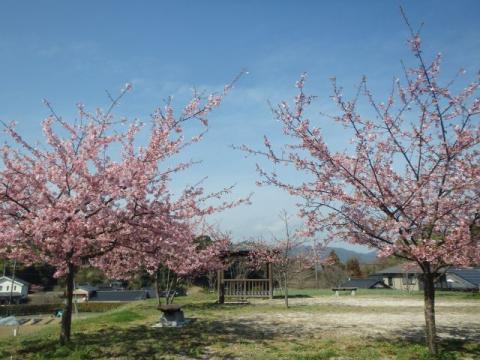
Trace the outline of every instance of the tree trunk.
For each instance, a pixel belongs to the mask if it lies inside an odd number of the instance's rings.
[[[436,336],[435,313],[435,289],[434,284],[435,278],[434,274],[428,273],[424,273],[424,301],[425,305],[424,307],[426,326],[426,343],[431,354],[438,354],[438,349]]]
[[[217,277],[218,297],[218,303],[220,304],[224,304],[225,300],[225,287],[223,279],[224,275],[224,271],[222,270],[218,270],[217,273]]]
[[[285,297],[284,299],[285,301],[285,305],[287,309],[289,307],[288,300],[288,277],[287,273],[285,273],[284,278],[284,289],[285,289],[284,293]]]
[[[166,300],[167,304],[172,304],[174,300],[176,293],[177,288],[178,278],[176,274],[172,272],[171,278],[169,275],[168,291],[167,289]],[[170,275],[170,270],[169,273]]]
[[[161,305],[161,286],[160,281],[161,283],[160,276],[160,270],[157,269],[155,276],[155,287],[157,299],[158,305]]]
[[[66,302],[65,307],[62,314],[61,325],[60,339],[59,340],[61,345],[63,345],[70,341],[71,333],[72,311],[72,305],[74,286],[74,277],[75,273],[73,264],[68,264],[68,270],[66,280]]]
[[[170,273],[171,273],[169,269],[166,270],[167,274],[167,275],[165,283],[165,300],[166,304],[170,304],[169,299],[170,298],[171,284]]]
[[[269,290],[269,298],[272,299],[273,299],[273,268],[272,263],[268,263],[267,268],[268,268],[268,272]]]
[[[171,291],[171,293],[169,297],[169,304],[173,304],[174,299],[176,295],[176,290],[172,290],[174,291]]]
[[[319,289],[320,287],[319,288],[318,270],[318,260],[317,247],[317,243],[315,239],[313,240],[314,246],[313,248],[314,252],[314,259],[315,257],[314,268],[315,280],[316,288]]]

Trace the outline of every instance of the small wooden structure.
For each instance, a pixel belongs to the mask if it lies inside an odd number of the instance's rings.
[[[237,278],[235,279],[225,279],[225,274],[224,270],[219,270],[217,273],[218,301],[219,305],[225,303],[225,298],[234,298],[242,300],[246,300],[248,298],[273,298],[273,277],[272,264],[267,262],[266,267],[266,278],[258,279]],[[223,255],[223,259],[239,258],[248,256],[250,250],[238,250],[236,251],[231,251]]]

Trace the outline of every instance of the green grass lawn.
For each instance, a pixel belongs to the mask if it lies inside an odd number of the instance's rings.
[[[132,303],[92,318],[74,320],[72,343],[62,347],[57,344],[59,327],[47,325],[35,334],[0,339],[0,359],[7,359],[236,359],[366,359],[432,359],[420,339],[414,340],[365,337],[360,333],[356,336],[324,337],[310,333],[280,333],[245,322],[235,321],[239,317],[260,313],[288,313],[307,309],[311,313],[320,314],[334,311],[343,312],[379,311],[372,308],[345,307],[341,308],[324,305],[293,306],[286,310],[280,302],[251,305],[214,305],[215,295],[201,293],[194,296],[177,298],[178,303],[186,304],[184,308],[186,316],[196,320],[184,328],[151,328],[150,325],[156,322],[159,316],[154,300]],[[480,359],[480,344],[473,341],[450,340],[441,342],[442,353],[438,359]],[[315,290],[294,290],[291,294],[299,296],[323,296],[332,293]],[[403,294],[391,293],[385,294],[360,291],[359,296],[407,296]],[[463,299],[465,294],[449,294],[444,296],[449,299]]]

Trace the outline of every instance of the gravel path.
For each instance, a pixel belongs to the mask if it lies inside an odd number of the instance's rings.
[[[414,307],[423,307],[424,303],[422,298],[407,298],[385,297],[369,297],[357,296],[344,295],[337,297],[333,296],[298,298],[292,298],[288,300],[291,305],[343,305],[350,306],[373,307],[393,307],[397,308]],[[436,299],[436,306],[445,307],[463,308],[478,307],[480,310],[480,300],[478,299],[467,300],[445,299]],[[254,303],[260,304],[265,303],[283,304],[283,299],[275,299],[273,300],[258,300]]]
[[[344,296],[338,297],[299,298],[289,300],[292,307],[300,305],[332,305],[332,311],[318,311],[305,307],[305,312],[298,308],[290,312],[254,312],[236,317],[235,321],[250,326],[254,325],[269,333],[279,333],[293,336],[300,333],[315,333],[316,335],[337,336],[359,335],[390,338],[394,337],[413,338],[423,337],[424,329],[423,299],[375,298]],[[437,304],[436,320],[439,337],[475,340],[480,341],[480,300],[457,301],[453,300],[438,300]],[[351,308],[346,311],[342,311],[344,307],[356,306],[362,307],[358,312]],[[282,300],[269,300],[278,305],[282,304]],[[266,301],[258,301],[259,304]]]

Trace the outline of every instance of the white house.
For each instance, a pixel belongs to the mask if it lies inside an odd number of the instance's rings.
[[[10,297],[12,294],[12,298],[19,299],[26,299],[28,295],[29,284],[22,280],[17,278],[13,279],[7,276],[0,276],[0,301],[11,298]]]
[[[480,267],[472,267],[470,268],[450,268],[444,269],[435,284],[435,288],[438,290],[478,291],[480,291]],[[375,275],[383,277],[383,281],[391,288],[403,290],[423,290],[422,271],[418,265],[405,264],[401,264],[396,266],[379,271]]]
[[[93,286],[89,284],[80,284],[74,289],[73,294],[74,299],[78,302],[84,302],[89,300],[96,292],[98,290],[97,287]]]

